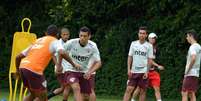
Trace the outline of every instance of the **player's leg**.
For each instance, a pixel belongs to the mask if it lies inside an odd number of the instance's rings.
[[[153,71],[148,74],[150,74],[149,77],[149,84],[152,88],[153,86],[153,88],[155,92],[156,100],[159,101],[163,101],[161,99],[160,86],[160,76],[158,72],[154,71]]]
[[[198,81],[199,83],[198,77],[192,76],[186,76],[183,81],[182,90],[182,101],[187,101],[188,96],[189,94],[190,99],[193,101],[195,100],[196,101],[196,97],[195,93],[198,89],[199,85]]]
[[[63,101],[68,101],[68,99],[70,91],[70,86],[68,85],[64,87],[63,96]]]
[[[33,93],[35,97],[35,100],[40,99],[37,101],[48,101],[47,96],[47,90],[43,90],[39,92],[35,91]]]
[[[82,77],[82,74],[78,72],[69,72],[68,75],[65,75],[65,79],[67,80],[66,83],[69,84],[73,91],[75,101],[83,101],[81,93],[80,85],[79,82],[80,82],[79,78]]]
[[[93,82],[92,82],[92,78],[89,79],[85,79],[83,75],[80,79],[81,94],[82,93],[83,99],[84,101],[89,101],[90,100],[89,98],[90,98],[90,96],[92,94],[92,90],[94,87],[92,87],[95,84],[92,84]],[[83,74],[84,75],[84,74]],[[95,93],[94,93],[95,94]],[[93,99],[92,100],[93,100]]]
[[[140,88],[139,99],[139,101],[145,101],[146,97],[146,89],[142,88]]]
[[[33,101],[34,99],[33,95],[30,93],[28,95],[24,97],[23,101]]]
[[[188,89],[189,85],[188,81],[189,83],[188,78],[189,77],[184,77],[182,87],[182,92],[181,93],[182,97],[182,101],[188,101],[188,91],[189,87]]]
[[[188,101],[188,93],[184,91],[182,91],[182,101]]]
[[[91,90],[91,94],[89,96],[89,101],[96,101],[95,87],[95,74],[91,76],[90,83],[92,89]]]
[[[46,101],[47,99],[46,93],[47,95],[46,88],[46,81],[44,76],[42,75],[37,74],[29,70],[25,69],[20,69],[21,76],[25,87],[27,87],[30,93],[29,95],[24,98],[24,101],[32,101],[36,98],[39,97],[37,98],[42,98],[39,100],[43,101]]]
[[[128,84],[126,90],[124,94],[123,101],[130,101],[131,95],[132,97],[132,92],[134,91],[135,87],[134,86],[130,86]]]
[[[189,92],[189,95],[190,101],[196,101],[196,97],[195,92]]]
[[[64,89],[62,85],[61,87],[56,89],[52,92],[51,91],[48,95],[48,99],[49,99],[63,92],[63,88]]]
[[[80,87],[79,83],[73,83],[71,84],[70,84],[74,94],[75,100],[76,101],[83,101],[82,98],[82,96],[80,91]]]
[[[136,101],[137,98],[139,94],[140,90],[140,88],[138,87],[134,90],[131,101]]]
[[[61,86],[59,86],[61,87],[54,90],[54,91],[49,93],[48,95],[48,99],[49,99],[57,95],[62,93],[64,89],[64,85],[63,87],[64,82],[64,78],[65,74],[63,73],[61,74],[56,75],[57,79],[59,82]]]
[[[92,91],[89,97],[89,101],[96,101],[96,95],[94,89],[92,89]]]
[[[123,101],[130,101],[132,96],[132,94],[135,89],[138,85],[139,80],[140,76],[140,74],[136,73],[137,74],[132,73],[131,79],[130,77],[129,80],[127,82],[127,86],[126,90],[124,94]]]
[[[148,78],[144,79],[144,77],[143,79],[144,73],[143,73],[139,75],[139,81],[138,85],[140,88],[140,90],[139,101],[145,101],[146,97],[146,90],[148,86]]]
[[[160,87],[158,86],[153,86],[155,93],[155,94],[157,101],[162,101],[161,98]]]

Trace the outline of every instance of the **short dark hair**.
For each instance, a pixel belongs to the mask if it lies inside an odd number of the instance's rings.
[[[146,30],[144,31],[148,32],[147,29],[147,27],[146,26],[142,26],[138,28],[140,29],[138,30]]]
[[[186,32],[186,36],[187,34],[191,36],[197,41],[198,41],[198,37],[197,32],[193,29],[189,30]]]
[[[47,34],[50,35],[57,35],[58,31],[57,26],[53,24],[52,24],[48,26],[47,30]]]
[[[91,31],[88,27],[84,26],[80,28],[80,32],[88,32],[88,35],[91,35]]]

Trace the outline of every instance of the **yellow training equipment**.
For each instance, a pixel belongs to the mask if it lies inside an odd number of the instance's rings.
[[[37,37],[36,34],[32,33],[29,32],[31,27],[31,20],[28,18],[24,18],[21,23],[22,28],[22,32],[15,32],[13,39],[12,52],[10,67],[9,74],[9,82],[10,90],[9,101],[16,101],[16,94],[18,86],[17,87],[19,78],[16,79],[15,82],[14,92],[13,93],[12,80],[12,73],[16,73],[16,69],[15,60],[16,56],[30,45],[35,41]],[[17,101],[22,101],[23,91],[23,83],[21,83],[19,98],[19,100]],[[27,32],[24,31],[24,27],[23,24],[26,19],[29,23],[29,26]],[[25,91],[26,93],[26,90]]]

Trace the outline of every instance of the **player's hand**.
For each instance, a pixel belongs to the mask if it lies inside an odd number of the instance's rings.
[[[84,74],[84,78],[88,80],[89,79],[91,78],[91,73],[87,72]]]
[[[159,70],[164,70],[164,66],[160,65],[158,67]]]
[[[128,70],[128,74],[127,72],[128,78],[131,78],[132,74],[130,70]]]
[[[13,73],[14,80],[15,79],[17,79],[15,80],[20,79],[20,75],[19,71],[16,71],[16,73]]]
[[[74,66],[76,70],[82,70],[81,65],[80,65],[76,63],[75,62]]]
[[[148,73],[144,73],[143,78],[143,79],[147,79],[148,77]]]

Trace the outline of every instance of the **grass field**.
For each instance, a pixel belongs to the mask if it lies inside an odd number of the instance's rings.
[[[97,101],[122,101],[122,97],[108,96],[97,96]],[[9,91],[7,90],[0,90],[0,100],[1,101],[1,99],[7,99],[7,101],[8,101]],[[60,95],[56,96],[53,98],[48,101],[62,101],[62,97],[63,96]],[[180,101],[177,99],[178,100],[174,99],[163,99],[163,101]],[[147,101],[155,101],[155,99],[153,98],[147,98]],[[72,95],[71,97],[70,95],[69,101],[73,101]],[[15,100],[18,101],[18,100],[19,99]],[[18,98],[18,93],[17,96]]]

